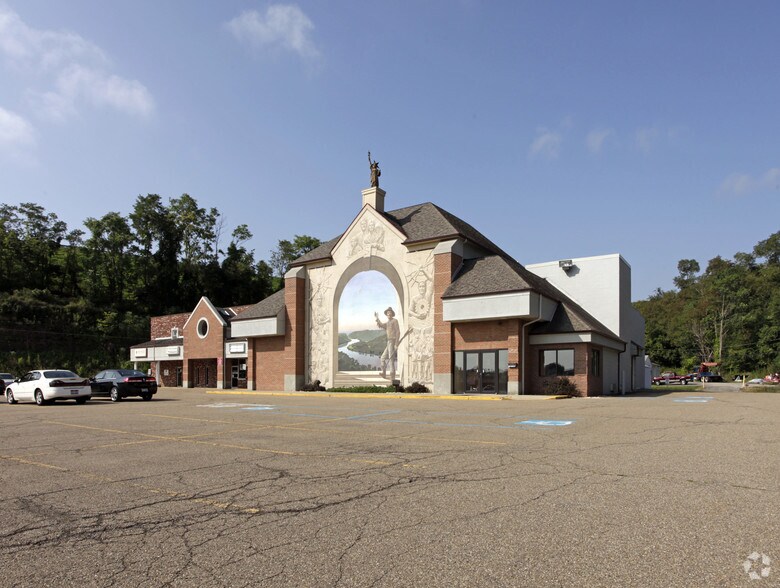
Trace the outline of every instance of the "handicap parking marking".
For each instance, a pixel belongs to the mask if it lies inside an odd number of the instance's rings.
[[[673,402],[682,403],[707,403],[714,399],[714,397],[708,396],[709,397],[695,396],[688,396],[690,397],[685,397],[677,399],[673,399]]]
[[[568,426],[574,423],[574,420],[541,420],[536,419],[530,420],[521,421],[515,424],[522,425],[527,425],[545,427],[555,427]]]
[[[202,408],[233,409],[252,410],[272,410],[276,408],[275,406],[271,405],[254,404],[244,403],[211,403],[213,404],[197,405],[195,407]]]

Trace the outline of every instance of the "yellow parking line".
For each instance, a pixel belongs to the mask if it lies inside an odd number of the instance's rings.
[[[99,481],[103,483],[128,484],[133,487],[145,490],[155,494],[161,494],[176,498],[225,510],[229,509],[248,514],[256,514],[261,512],[260,508],[243,506],[230,502],[218,501],[199,497],[189,494],[176,491],[103,476],[86,472],[81,472],[46,463],[19,458],[11,456],[0,455],[0,459],[18,462],[27,465],[49,469],[53,469],[79,477],[86,479]]]

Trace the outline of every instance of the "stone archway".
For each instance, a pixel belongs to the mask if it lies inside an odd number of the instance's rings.
[[[395,267],[389,262],[383,258],[371,256],[355,259],[341,274],[334,290],[332,312],[331,316],[333,317],[331,370],[332,380],[336,384],[336,377],[339,372],[338,348],[339,344],[339,316],[341,299],[345,289],[352,279],[362,272],[375,271],[383,275],[390,283],[395,292],[398,302],[396,316],[403,334],[406,321],[405,304],[406,297],[404,282]],[[399,352],[397,371],[398,377],[404,373],[404,358]],[[383,309],[377,309],[380,313]]]

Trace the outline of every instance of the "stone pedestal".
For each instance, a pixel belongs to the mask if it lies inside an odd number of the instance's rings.
[[[379,212],[384,212],[384,204],[386,192],[378,187],[374,187],[362,190],[363,202],[363,207],[367,204]]]

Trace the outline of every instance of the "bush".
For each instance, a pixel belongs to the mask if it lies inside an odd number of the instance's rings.
[[[418,382],[413,382],[411,385],[405,388],[405,392],[410,393],[428,393],[429,389],[424,385]]]
[[[303,391],[324,391],[327,389],[321,385],[321,380],[314,380],[314,381],[303,385],[301,389]]]
[[[545,394],[554,395],[564,395],[570,397],[584,397],[585,393],[581,392],[573,381],[564,376],[564,377],[549,378],[542,381],[542,388]]]

